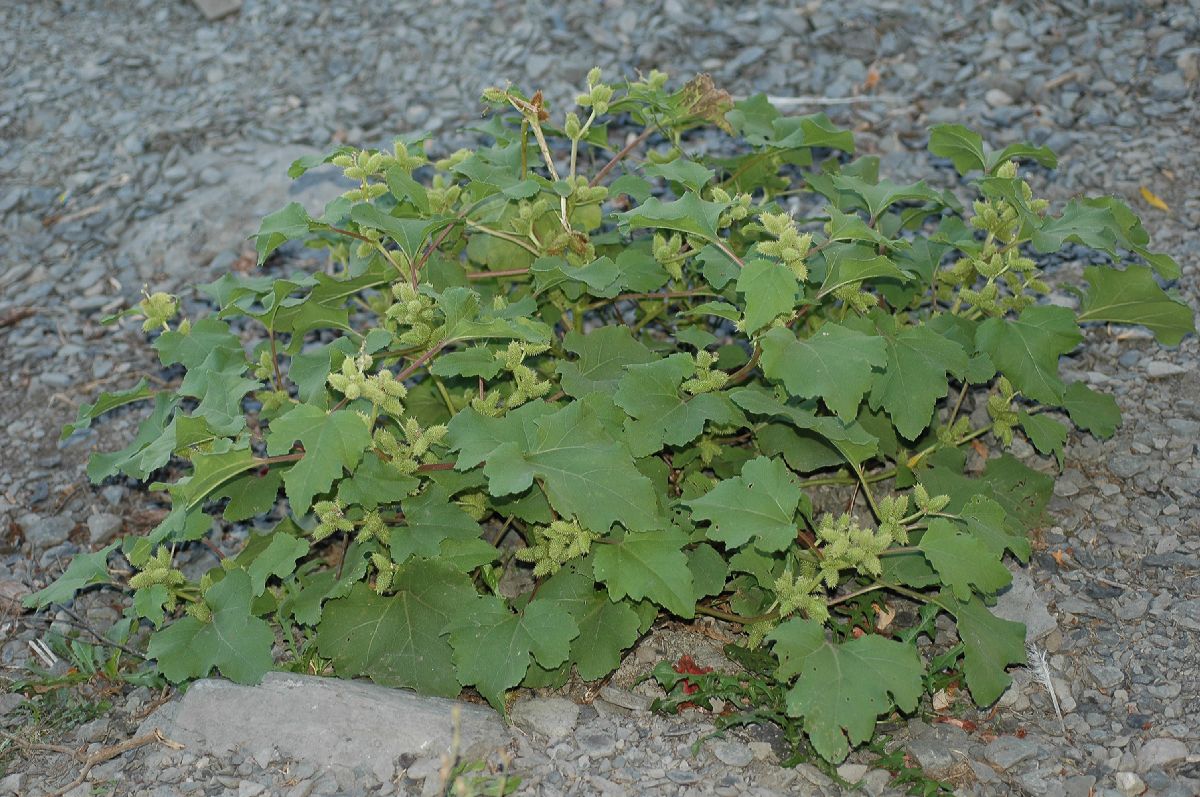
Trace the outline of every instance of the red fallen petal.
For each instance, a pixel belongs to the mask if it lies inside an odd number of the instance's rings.
[[[698,675],[710,673],[714,670],[710,667],[702,667],[697,664],[691,656],[683,653],[673,668],[677,673]]]

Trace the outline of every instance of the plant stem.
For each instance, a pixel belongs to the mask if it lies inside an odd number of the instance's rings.
[[[701,604],[697,604],[695,608],[695,613],[709,616],[729,622],[744,625],[748,625],[753,623],[771,619],[777,616],[776,612],[772,612],[754,617],[745,617],[729,612],[717,609]]]
[[[529,267],[504,270],[466,272],[465,277],[469,280],[481,280],[485,279],[527,275],[530,271]]]
[[[935,598],[898,585],[885,582],[881,582],[885,588],[919,602],[924,603],[935,603],[940,606],[943,606]]]
[[[949,427],[953,425],[956,419],[964,400],[969,388],[969,384],[964,381],[959,394],[945,425]]]
[[[900,546],[888,549],[880,553],[879,556],[901,555],[920,552],[920,548],[913,546]]]
[[[719,237],[714,237],[709,240],[731,259],[739,268],[744,268],[745,264],[743,260],[736,255]]]
[[[589,187],[594,187],[599,184],[608,173],[619,163],[623,160],[640,144],[649,138],[656,129],[648,125],[639,135],[627,144],[611,159],[605,164],[589,182]]]
[[[410,376],[453,341],[445,340],[428,350],[404,369],[400,373],[396,375],[396,381],[402,381]]]
[[[755,344],[752,354],[748,362],[737,371],[731,374],[725,386],[738,384],[748,378],[760,360],[762,352],[759,346]]]
[[[656,305],[646,312],[641,319],[634,324],[631,328],[631,332],[636,335],[643,327],[662,314],[663,310],[662,305]]]
[[[284,391],[283,380],[279,367],[275,336],[272,327],[267,328],[272,359],[276,389],[279,391]]]
[[[874,516],[877,520],[882,519],[882,515],[878,506],[871,492],[868,481],[865,474],[860,466],[852,466],[861,484],[862,491]]]
[[[705,296],[717,296],[721,295],[708,290],[697,289],[693,290],[666,291],[647,293],[631,293],[621,294],[609,299],[603,299],[588,305],[586,309],[590,311],[597,308],[625,300],[636,300],[682,298]]]
[[[442,380],[436,376],[432,376],[433,381],[451,417],[454,417],[458,410],[455,406]]]
[[[413,265],[411,272],[411,286],[415,289],[418,285],[418,274],[427,262],[433,253],[441,244],[454,226],[454,224],[447,224],[439,234],[426,249],[422,255]]]
[[[521,238],[515,235],[491,228],[468,219],[463,220],[470,227],[478,231],[509,242],[519,246],[532,254],[536,256],[542,255],[536,248]]]
[[[871,585],[841,596],[837,597],[826,602],[826,606],[830,607],[848,601],[867,593],[887,588],[886,584],[878,582]]]

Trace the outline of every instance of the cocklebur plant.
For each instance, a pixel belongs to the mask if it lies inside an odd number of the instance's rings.
[[[987,608],[1011,579],[1004,558],[1028,559],[1028,532],[1042,523],[1055,463],[1025,464],[1003,451],[1020,436],[1061,463],[1069,427],[1110,437],[1121,419],[1113,399],[1059,373],[1090,323],[1144,324],[1167,346],[1193,331],[1193,312],[1159,284],[1180,274],[1126,205],[1111,197],[1074,199],[1057,211],[1035,197],[1020,164],[1056,165],[1048,149],[1016,143],[996,152],[960,125],[933,127],[928,148],[962,175],[955,192],[881,179],[875,157],[854,157],[854,138],[823,115],[785,117],[761,95],[736,103],[703,76],[670,91],[662,74],[614,86],[593,70],[576,108],[562,114],[512,87],[487,89],[486,146],[429,160],[424,136],[401,137],[388,151],[345,148],[293,163],[292,177],[329,163],[354,184],[315,217],[293,203],[264,219],[255,240],[260,265],[290,241],[328,252],[327,269],[315,273],[228,275],[203,288],[219,309],[214,316],[176,321],[177,302],[158,293],[140,305],[162,364],[185,370],[178,387],[152,390],[146,382],[84,406],[64,437],[129,402],[153,405],[128,448],[92,457],[89,477],[149,479],[172,463],[183,476],[150,488],[165,491],[172,509],[158,527],[82,557],[28,603],[41,608],[111,579],[106,560],[119,549],[134,569],[127,620],[152,624],[146,655],[175,682],[212,673],[252,683],[273,667],[276,640],[320,671],[451,697],[472,687],[503,712],[508,690],[605,677],[659,616],[725,620],[770,658],[790,711],[820,755],[833,762],[872,737],[879,716],[917,710],[928,667],[957,669],[976,704],[995,702],[1025,658],[1024,629]],[[1104,251],[1111,263],[1086,267],[1077,309],[1049,303],[1041,256],[1072,243]],[[244,548],[192,583],[173,559],[220,524],[254,522]],[[959,642],[932,661],[915,644],[941,614],[954,620]],[[912,624],[874,622],[895,601],[920,605]],[[688,155],[695,135],[726,136],[715,157]],[[262,341],[248,354],[241,335],[257,333]],[[622,146],[609,126],[634,130]]]

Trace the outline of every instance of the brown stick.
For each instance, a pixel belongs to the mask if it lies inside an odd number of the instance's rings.
[[[27,751],[31,750],[61,753],[74,756],[78,752],[74,749],[66,746],[30,742],[18,736],[6,731],[0,730],[0,735]]]
[[[7,313],[4,317],[0,317],[0,328],[12,326],[23,320],[36,314],[36,309],[31,307],[24,307],[14,309]]]
[[[649,138],[654,133],[654,128],[648,126],[634,139],[630,142],[621,150],[607,163],[601,169],[589,182],[589,187],[594,187],[599,184],[602,179],[635,148]]]
[[[83,759],[83,767],[75,780],[63,787],[47,795],[47,797],[61,797],[83,783],[86,779],[92,768],[111,759],[130,751],[154,742],[158,742],[174,749],[183,749],[183,745],[172,741],[163,736],[160,731],[156,730],[150,733],[112,745],[103,748]],[[75,751],[74,755],[78,759],[83,754]]]
[[[396,375],[395,380],[401,382],[413,374],[423,365],[435,356],[448,345],[451,341],[443,341],[427,351]]]
[[[418,284],[418,274],[420,270],[427,262],[434,251],[439,247],[455,224],[451,223],[446,225],[440,233],[431,243],[416,263],[414,263],[411,272],[411,284],[414,289]]]

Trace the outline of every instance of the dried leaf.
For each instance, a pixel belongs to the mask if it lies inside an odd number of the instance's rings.
[[[877,617],[875,627],[877,632],[883,633],[889,627],[896,616],[896,610],[887,606],[873,603],[871,607],[875,610]]]
[[[866,78],[863,84],[863,89],[866,91],[871,91],[876,88],[881,78],[881,74],[875,66],[868,67]]]
[[[1150,190],[1142,185],[1139,190],[1143,199],[1148,205],[1164,212],[1170,212],[1170,207],[1166,202]]]

